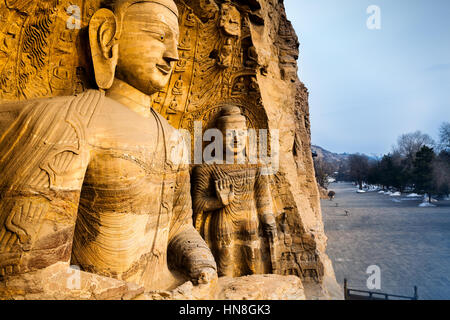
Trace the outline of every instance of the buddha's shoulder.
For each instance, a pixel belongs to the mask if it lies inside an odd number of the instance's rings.
[[[97,90],[89,90],[79,94],[71,96],[61,96],[38,98],[16,101],[4,101],[0,100],[0,113],[23,113],[27,111],[42,111],[54,109],[61,112],[68,111],[70,110],[77,113],[83,114],[87,114],[94,111],[104,100],[104,93]]]
[[[39,127],[40,123],[50,121],[56,123],[60,120],[70,121],[71,119],[75,121],[82,122],[81,126],[88,124],[95,111],[104,99],[104,94],[97,90],[90,90],[73,96],[62,96],[39,98],[17,101],[0,101],[0,131],[2,131],[18,121],[26,122]]]
[[[97,90],[87,90],[86,92],[71,96],[61,96],[46,98],[42,98],[19,101],[0,101],[0,128],[6,129],[19,118],[30,119],[37,123],[51,119],[56,121],[59,119],[71,122],[78,123],[80,127],[84,127],[94,131],[101,130],[110,130],[115,131],[115,129],[126,130],[149,131],[153,132],[157,130],[164,132],[165,139],[172,140],[176,129],[171,126],[165,118],[152,109],[149,117],[144,117],[114,99],[105,96],[104,92]]]

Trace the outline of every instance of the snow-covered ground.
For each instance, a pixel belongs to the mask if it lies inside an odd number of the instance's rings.
[[[393,190],[381,190],[381,188],[377,186],[371,185],[363,185],[363,189],[361,190],[356,185],[355,192],[361,194],[367,193],[369,192],[373,193],[374,192],[392,197],[403,197],[400,199],[392,199],[392,201],[396,203],[400,203],[403,201],[417,201],[423,199],[423,202],[418,205],[423,208],[428,207],[433,207],[435,206],[425,204],[428,200],[428,194],[422,195],[416,193],[402,194],[401,192]],[[338,182],[333,185],[345,184],[349,187],[350,183]],[[450,201],[450,197],[445,197],[440,200],[445,201]],[[432,197],[431,202],[434,203],[438,202],[438,200]],[[410,187],[406,191],[410,192],[412,191]],[[330,183],[330,188],[332,188]]]
[[[419,207],[423,200],[423,195],[416,198],[407,198],[407,193],[402,197],[389,197],[377,192],[368,192],[364,194],[356,194],[354,184],[336,183],[329,187],[337,193],[334,201],[322,200],[322,206],[325,229],[328,240],[327,252],[332,261],[338,281],[342,286],[344,278],[348,279],[350,288],[367,290],[366,283],[369,276],[366,271],[369,266],[376,265],[381,268],[381,292],[404,295],[413,295],[413,286],[418,285],[420,299],[450,299],[450,201],[441,201],[434,203],[435,207]]]
[[[410,193],[412,194],[408,194],[406,197],[410,198],[414,198],[421,197],[419,194],[415,193]]]
[[[436,207],[437,206],[433,204],[428,202],[424,202],[420,204],[419,203],[419,207],[424,208]]]

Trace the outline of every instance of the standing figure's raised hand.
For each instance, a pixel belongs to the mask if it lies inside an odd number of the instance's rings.
[[[232,182],[228,179],[221,179],[216,181],[215,182],[215,187],[217,196],[220,201],[224,206],[228,206],[234,199],[235,195],[234,196],[233,186]]]

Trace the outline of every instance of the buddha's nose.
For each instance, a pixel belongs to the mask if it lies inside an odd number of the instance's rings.
[[[163,57],[166,62],[170,65],[173,62],[175,62],[179,60],[178,50],[176,41],[173,41],[167,48],[165,52]]]

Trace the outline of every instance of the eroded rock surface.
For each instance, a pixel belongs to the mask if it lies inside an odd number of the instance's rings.
[[[144,287],[130,283],[77,270],[64,263],[57,264],[35,272],[19,276],[10,277],[0,283],[0,295],[3,299],[26,300],[164,300],[278,300],[305,300],[306,298],[301,279],[295,276],[265,275],[255,275],[237,278],[224,277],[208,285],[194,285],[189,281],[173,290],[167,291],[145,291]]]

